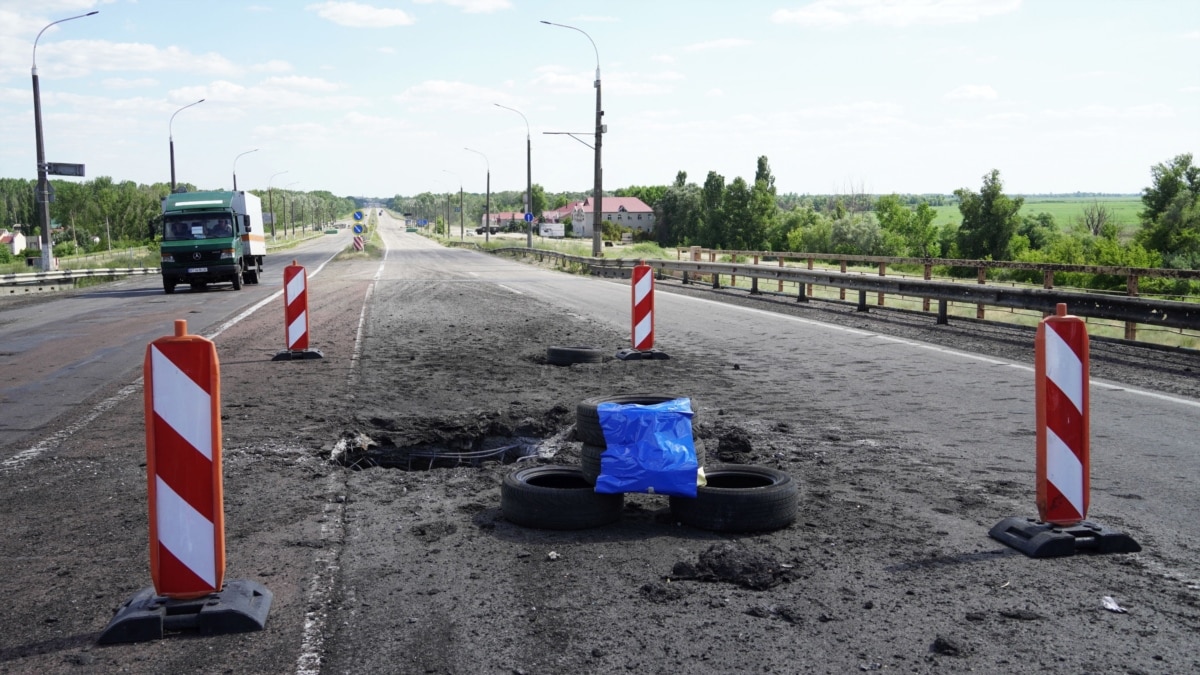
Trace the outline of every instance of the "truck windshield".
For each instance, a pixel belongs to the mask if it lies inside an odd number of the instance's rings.
[[[219,238],[227,238],[233,236],[232,222],[230,216],[184,216],[165,219],[163,241],[196,240]]]

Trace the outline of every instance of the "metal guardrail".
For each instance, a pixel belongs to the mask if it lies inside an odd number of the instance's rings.
[[[0,275],[0,286],[20,286],[36,284],[43,282],[71,281],[82,278],[148,275],[161,273],[159,268],[112,268],[68,270]]]
[[[654,269],[683,273],[683,283],[696,283],[696,275],[709,275],[713,288],[721,288],[721,276],[744,276],[752,279],[751,294],[760,294],[757,280],[764,279],[794,282],[799,286],[797,300],[806,302],[805,285],[820,285],[859,292],[858,310],[867,311],[866,293],[870,292],[900,295],[938,301],[938,323],[948,323],[947,303],[954,302],[1054,313],[1057,304],[1066,303],[1073,315],[1180,329],[1200,330],[1200,304],[1091,293],[1060,291],[1052,289],[1026,289],[951,282],[874,276],[867,274],[743,264],[658,260],[643,261]],[[505,248],[492,251],[554,258],[587,266],[592,273],[600,275],[633,267],[639,260],[591,258],[535,249]]]

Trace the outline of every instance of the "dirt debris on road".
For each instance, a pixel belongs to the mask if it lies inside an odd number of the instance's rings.
[[[654,673],[1045,672],[1179,673],[1200,670],[1200,594],[1194,584],[1160,575],[1153,553],[1034,562],[987,538],[987,528],[1005,515],[1033,509],[1032,469],[981,476],[954,465],[941,448],[909,445],[866,417],[824,408],[795,385],[794,374],[746,354],[722,359],[694,345],[671,344],[669,361],[616,361],[560,366],[545,361],[548,344],[624,345],[628,334],[609,324],[568,316],[491,284],[442,279],[409,253],[409,278],[375,286],[358,356],[355,329],[374,263],[334,263],[311,292],[313,339],[325,360],[272,363],[274,316],[246,320],[218,339],[223,375],[229,576],[260,580],[276,595],[265,632],[98,649],[90,641],[118,604],[147,582],[143,453],[138,406],[123,406],[16,477],[5,474],[0,504],[10,522],[4,590],[14,604],[3,623],[0,672]],[[592,395],[669,390],[690,396],[701,420],[695,431],[714,461],[760,464],[788,472],[801,487],[797,522],[776,532],[721,535],[672,523],[665,496],[628,494],[620,523],[591,530],[562,532],[520,528],[504,520],[499,508],[500,480],[518,464],[578,464],[580,445],[571,434],[575,403]],[[1127,614],[1104,611],[1101,596],[1118,596]]]

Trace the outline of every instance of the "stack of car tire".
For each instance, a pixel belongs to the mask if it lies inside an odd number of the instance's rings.
[[[501,487],[501,507],[506,519],[520,526],[559,530],[582,529],[609,524],[620,520],[625,495],[596,493],[593,488],[600,473],[601,456],[606,448],[597,408],[602,403],[651,405],[681,398],[674,395],[632,394],[589,398],[577,404],[575,436],[582,444],[580,466],[542,465],[518,469],[505,477]],[[706,485],[698,487],[696,498],[669,496],[670,509],[674,521],[701,529],[722,532],[768,531],[785,527],[795,519],[798,502],[797,486],[788,474],[768,467],[738,464],[705,466],[702,446],[696,438],[697,461],[704,471]]]

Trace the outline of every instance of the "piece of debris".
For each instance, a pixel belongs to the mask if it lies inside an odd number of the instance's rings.
[[[1006,618],[1018,620],[1039,620],[1044,618],[1041,614],[1027,609],[1015,609],[1013,610],[1000,610],[999,614]]]
[[[559,560],[560,554],[554,551],[550,551],[547,555],[547,559],[551,561]]]
[[[792,581],[794,572],[766,554],[732,543],[715,544],[700,554],[697,564],[679,560],[674,566],[668,580],[689,580],[729,582],[754,590],[765,590],[781,583]]]
[[[935,639],[930,648],[932,652],[948,656],[959,656],[964,652],[964,647],[956,640],[950,637],[938,635]]]
[[[1103,596],[1102,601],[1104,609],[1116,613],[1127,613],[1127,610],[1120,606],[1118,602],[1112,596]]]

